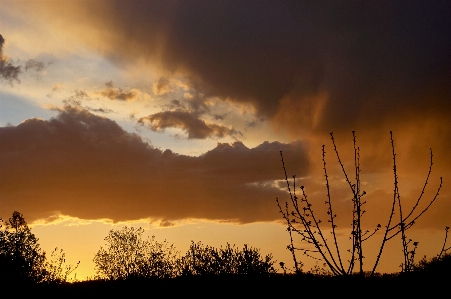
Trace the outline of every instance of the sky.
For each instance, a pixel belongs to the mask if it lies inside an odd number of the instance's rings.
[[[372,2],[332,1],[132,1],[107,0],[87,1],[18,1],[0,0],[0,217],[6,219],[16,210],[22,213],[46,251],[63,248],[70,263],[81,261],[76,277],[82,280],[95,274],[92,259],[110,230],[127,225],[141,226],[158,240],[167,240],[184,253],[192,240],[218,247],[227,243],[257,247],[264,254],[272,253],[275,260],[291,264],[286,227],[274,199],[289,200],[280,154],[282,150],[288,176],[296,175],[296,186],[303,185],[318,214],[327,219],[324,201],[327,196],[322,157],[322,144],[325,148],[331,196],[337,216],[339,243],[345,249],[351,228],[352,194],[336,157],[330,135],[331,131],[345,169],[353,179],[354,166],[353,130],[360,150],[361,183],[366,192],[366,212],[362,225],[369,230],[388,221],[394,190],[393,161],[390,130],[393,134],[400,194],[405,212],[414,207],[422,191],[432,159],[432,171],[414,216],[428,206],[443,181],[439,196],[409,231],[408,236],[419,242],[417,256],[435,256],[442,247],[445,227],[451,225],[451,155],[451,4],[445,1],[382,1]],[[397,272],[403,256],[400,240],[391,240],[378,271]],[[381,231],[365,246],[367,270],[371,267],[382,236]],[[299,253],[307,272],[316,262]]]

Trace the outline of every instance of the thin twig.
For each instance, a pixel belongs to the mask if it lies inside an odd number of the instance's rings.
[[[396,199],[396,195],[397,187],[395,183],[395,185],[394,194],[391,211],[384,235],[376,260],[372,270],[371,275],[372,276],[374,275],[384,248],[386,242],[388,241],[387,236],[389,232],[390,225],[393,218],[395,211]],[[392,142],[392,153],[394,156],[394,147],[392,135],[392,131],[390,131],[390,138]],[[394,165],[394,170],[396,165],[395,160],[393,157]]]
[[[307,236],[302,233],[299,233],[303,236],[311,240],[320,253],[324,260],[330,268],[333,273],[340,273],[334,266],[335,265],[337,267],[336,263],[330,251],[321,231],[319,227],[319,223],[314,216],[307,199],[304,191],[302,186],[301,188],[303,192],[303,196],[309,210],[310,209],[311,215],[314,220],[315,224],[327,250],[333,261],[334,265],[331,264],[321,249],[321,245],[316,239],[310,227],[310,223],[303,217],[301,211],[300,213],[297,199],[293,195],[291,191],[285,166],[282,151],[280,151],[281,158],[288,189],[293,206],[303,225],[307,234]],[[287,222],[292,229],[293,227],[289,220],[287,214]],[[299,229],[295,231],[300,232]]]
[[[443,253],[450,249],[451,249],[451,247],[445,249],[445,248],[447,241],[447,240],[449,229],[448,225],[445,229],[445,234],[444,243],[440,252],[438,255],[438,258],[440,258]]]
[[[416,220],[427,211],[432,204],[437,198],[442,187],[443,183],[442,177],[440,177],[440,184],[436,193],[434,197],[430,202],[426,208],[418,215],[413,219],[406,224],[405,223],[405,228],[406,230],[410,228],[415,224],[415,220]],[[390,239],[394,237],[400,233],[402,231],[400,230],[399,230],[394,233],[387,239]],[[396,228],[397,226],[401,226],[398,224],[397,225],[392,227],[390,230],[392,230]]]
[[[325,155],[325,145],[323,145],[322,148],[322,154],[323,166],[325,177],[327,193],[327,199],[328,206],[329,208],[328,213],[330,216],[330,220],[332,228],[332,233],[336,250],[340,265],[341,270],[344,272],[344,270],[340,253],[336,236],[336,232],[335,230],[336,226],[334,222],[334,218],[337,216],[333,214],[333,212],[331,199],[330,192],[330,187],[326,168]]]

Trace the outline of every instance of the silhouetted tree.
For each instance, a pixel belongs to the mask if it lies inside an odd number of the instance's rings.
[[[217,249],[211,246],[205,246],[200,242],[196,243],[192,242],[185,256],[181,258],[181,275],[209,275],[232,274],[249,274],[251,275],[276,273],[273,267],[272,255],[261,256],[259,250],[245,245],[243,249],[239,250],[235,247],[227,243],[226,247]]]
[[[40,282],[43,278],[45,274],[45,253],[40,249],[37,238],[32,234],[23,217],[19,212],[15,211],[9,220],[1,223],[0,236],[0,263],[1,267],[0,276],[2,281],[19,281]]]
[[[177,260],[178,254],[175,250],[174,246],[168,244],[165,240],[161,243],[155,240],[155,236],[145,239],[143,237],[144,230],[141,228],[136,229],[132,227],[125,227],[120,230],[110,230],[109,235],[104,239],[107,243],[107,249],[101,247],[94,257],[94,261],[97,274],[97,278],[115,280],[133,278],[147,278],[151,277],[158,278],[168,278],[177,276]]]
[[[29,282],[34,283],[47,282],[58,283],[65,282],[69,274],[79,266],[65,266],[64,254],[61,250],[55,260],[47,261],[45,253],[40,247],[38,240],[31,231],[21,213],[14,211],[11,218],[7,221],[0,220],[0,281],[7,283],[22,283]]]

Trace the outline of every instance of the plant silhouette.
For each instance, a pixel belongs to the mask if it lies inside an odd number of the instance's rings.
[[[61,249],[58,253],[56,248],[52,255],[53,259],[49,261],[46,258],[46,253],[40,247],[38,240],[32,232],[21,213],[14,211],[11,218],[7,221],[0,220],[0,281],[8,283],[59,283],[66,282],[68,277],[78,266],[65,265],[65,255]]]
[[[250,247],[245,244],[242,250],[228,244],[224,247],[218,249],[211,246],[205,246],[200,242],[196,243],[192,242],[189,249],[186,254],[181,260],[181,275],[221,275],[226,274],[253,275],[274,274],[275,270],[273,266],[272,255],[267,255],[263,258],[258,249]]]
[[[15,210],[9,220],[1,224],[0,237],[0,264],[2,265],[0,275],[4,281],[40,282],[44,278],[45,254],[39,247],[38,240],[31,231],[22,215]]]
[[[161,243],[156,241],[154,235],[150,238],[143,238],[144,229],[124,226],[121,230],[110,230],[109,234],[105,239],[107,246],[105,249],[101,247],[94,257],[94,262],[98,279],[120,280],[132,278],[169,278],[177,276],[177,259],[178,255],[174,246],[169,244],[165,240]]]
[[[337,243],[336,220],[337,216],[334,212],[330,192],[329,176],[327,172],[325,157],[325,145],[322,146],[322,158],[327,194],[325,202],[327,209],[327,221],[330,225],[330,230],[333,241],[327,240],[324,228],[320,225],[321,221],[314,212],[312,203],[308,197],[304,186],[300,186],[301,194],[299,198],[296,193],[296,179],[293,175],[293,189],[291,189],[281,151],[280,153],[288,191],[290,197],[283,208],[278,199],[276,199],[279,210],[287,224],[287,228],[290,238],[290,244],[287,248],[291,251],[295,272],[301,272],[300,265],[297,259],[296,251],[301,251],[307,256],[322,261],[330,272],[335,276],[349,275],[357,271],[360,275],[364,275],[363,264],[364,264],[363,243],[369,239],[382,229],[382,225],[378,224],[372,231],[362,229],[362,219],[365,212],[364,206],[366,202],[363,198],[366,194],[361,185],[360,150],[356,143],[356,136],[353,130],[354,158],[354,179],[349,176],[342,162],[335,143],[333,133],[330,134],[335,154],[344,176],[352,194],[352,229],[350,235],[352,246],[348,251],[351,255],[348,266],[344,264],[341,251]],[[393,199],[388,221],[385,227],[383,237],[375,263],[372,268],[371,276],[375,275],[383,250],[387,242],[400,234],[402,244],[404,261],[402,265],[402,272],[409,272],[413,270],[415,253],[418,243],[407,238],[406,231],[412,227],[417,219],[423,215],[437,198],[442,186],[442,177],[435,195],[426,205],[424,209],[418,210],[419,204],[422,199],[432,171],[432,148],[430,152],[430,161],[429,170],[422,190],[415,204],[410,211],[403,211],[399,188],[396,160],[395,147],[392,132],[390,132],[393,166],[394,184]],[[294,246],[294,235],[299,235],[303,241],[312,246],[299,248]],[[399,212],[399,222],[394,219],[395,211]]]
[[[179,276],[219,275],[226,274],[252,275],[271,274],[275,273],[271,254],[262,257],[258,249],[245,245],[242,250],[228,244],[218,249],[211,246],[205,246],[200,242],[196,243],[192,242],[189,249],[184,256],[180,256],[175,247],[165,241],[161,243],[156,241],[154,236],[147,238],[143,237],[144,229],[125,226],[120,230],[111,230],[105,240],[107,244],[106,248],[101,247],[94,257],[95,266],[98,279],[111,280],[124,280],[132,278],[173,278]]]

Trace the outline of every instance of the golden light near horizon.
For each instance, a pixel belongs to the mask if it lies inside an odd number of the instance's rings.
[[[296,185],[303,185],[323,218],[327,218],[325,185],[321,147],[325,145],[331,195],[337,215],[338,242],[347,247],[352,218],[351,196],[328,134],[332,131],[345,168],[352,171],[354,156],[351,131],[355,131],[361,155],[361,181],[367,195],[367,212],[364,218],[365,230],[387,221],[393,196],[393,164],[389,132],[394,134],[400,195],[406,209],[414,207],[428,173],[430,147],[433,152],[433,167],[424,196],[426,200],[434,197],[441,176],[444,183],[437,199],[409,232],[412,239],[419,242],[417,257],[432,257],[441,247],[445,227],[450,226],[451,185],[447,183],[451,173],[449,149],[451,145],[451,85],[449,48],[451,36],[450,4],[444,3],[426,3],[386,5],[287,1],[282,4],[227,1],[206,3],[202,1],[122,1],[116,0],[3,2],[0,16],[0,217],[7,219],[13,211],[21,212],[47,252],[62,247],[71,263],[81,260],[77,278],[85,279],[95,274],[92,259],[110,230],[126,225],[140,226],[146,229],[145,234],[170,242],[183,254],[192,240],[218,247],[227,243],[248,244],[274,255],[274,260],[291,263],[286,226],[275,201],[289,199],[280,158],[280,150],[284,154],[288,175],[297,175]],[[402,250],[398,241],[390,241],[379,270],[388,273],[400,270]],[[378,250],[378,240],[365,246],[369,265]],[[315,261],[299,254],[306,271],[315,265]]]

